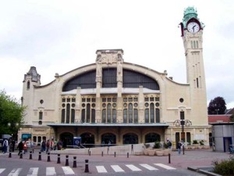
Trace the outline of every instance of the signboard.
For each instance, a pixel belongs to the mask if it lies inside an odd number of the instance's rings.
[[[26,140],[31,139],[31,134],[27,133],[23,133],[21,137],[22,140]]]
[[[76,147],[80,146],[81,142],[81,137],[73,137],[73,146]]]

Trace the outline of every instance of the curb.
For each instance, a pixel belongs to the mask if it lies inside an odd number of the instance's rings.
[[[192,171],[204,174],[208,176],[223,176],[212,172],[211,171],[213,170],[213,166],[203,166],[201,167],[187,167],[187,169]]]

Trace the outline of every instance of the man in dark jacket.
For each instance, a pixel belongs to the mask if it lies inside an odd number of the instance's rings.
[[[24,145],[22,141],[21,140],[17,147],[19,151],[18,154],[19,156],[23,151],[23,149]]]

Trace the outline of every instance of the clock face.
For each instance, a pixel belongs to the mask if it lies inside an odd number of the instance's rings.
[[[196,33],[200,30],[200,26],[199,25],[197,22],[190,22],[187,26],[187,30],[192,33]]]

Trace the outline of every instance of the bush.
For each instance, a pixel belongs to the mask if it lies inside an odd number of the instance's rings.
[[[197,140],[193,140],[193,144],[198,144],[198,141]]]
[[[230,157],[232,158],[226,160],[216,161],[213,162],[214,168],[214,173],[215,173],[225,176],[233,176],[234,174],[234,157]]]
[[[200,145],[204,145],[204,141],[202,140],[198,143],[200,143]]]
[[[153,147],[153,148],[158,149],[162,146],[161,145],[159,141],[156,141]]]
[[[150,148],[150,144],[145,143],[145,145],[144,143],[145,148]]]

